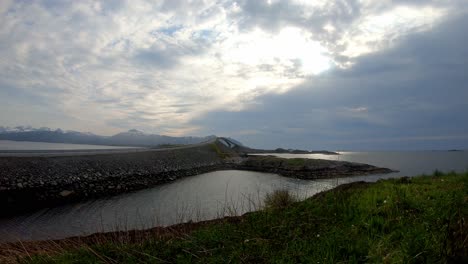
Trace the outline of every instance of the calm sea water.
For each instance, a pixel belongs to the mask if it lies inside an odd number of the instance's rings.
[[[4,219],[0,219],[0,241],[29,240],[37,240],[51,238],[60,238],[97,232],[149,228],[155,226],[164,226],[182,222],[212,219],[226,215],[240,214],[260,208],[265,194],[276,189],[288,189],[300,197],[304,198],[344,183],[363,180],[374,181],[379,179],[432,173],[436,169],[443,171],[466,171],[468,167],[468,152],[425,151],[421,152],[345,152],[338,156],[318,155],[279,155],[287,158],[296,157],[321,158],[360,162],[386,167],[401,171],[393,174],[309,181],[292,179],[273,174],[231,170],[208,173],[182,179],[175,182],[136,192],[93,201],[37,211],[31,214]]]

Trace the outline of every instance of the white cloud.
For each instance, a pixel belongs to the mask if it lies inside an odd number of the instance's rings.
[[[360,106],[362,107],[348,108],[346,109],[349,111],[355,113],[363,113],[368,112],[368,108],[366,107]]]
[[[367,15],[358,20],[343,36],[338,42],[346,48],[340,54],[351,58],[389,47],[396,42],[404,35],[429,29],[446,14],[446,10],[440,8],[424,7],[426,8],[416,7],[398,6],[390,10],[380,13]]]

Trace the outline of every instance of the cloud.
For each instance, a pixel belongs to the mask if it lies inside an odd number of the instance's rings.
[[[154,48],[156,49],[152,49],[144,50],[137,52],[133,60],[137,65],[147,65],[151,67],[156,67],[160,69],[169,69],[175,67],[178,63],[177,54],[171,53],[171,50],[166,50]]]
[[[356,107],[352,108],[353,107],[349,108],[344,108],[348,111],[354,113],[363,113],[368,112],[368,108],[366,107]]]
[[[450,93],[460,93],[452,84],[466,82],[462,69],[466,62],[466,49],[459,43],[466,43],[466,35],[461,30],[463,21],[439,28],[438,26],[450,17],[460,17],[468,11],[464,1],[359,1],[355,0],[323,1],[282,0],[258,1],[198,0],[194,1],[82,1],[3,1],[0,6],[0,85],[11,114],[0,118],[4,125],[19,126],[15,113],[26,117],[19,119],[46,126],[77,130],[92,125],[97,133],[112,133],[133,128],[161,133],[227,134],[233,131],[252,138],[268,135],[263,141],[270,144],[290,133],[298,137],[313,132],[317,137],[332,140],[330,133],[340,137],[345,133],[365,133],[388,130],[392,124],[412,123],[407,119],[399,120],[400,111],[408,111],[407,116],[422,122],[431,115],[441,119],[451,111],[465,109],[461,99],[445,94],[440,88],[450,82]],[[452,103],[453,107],[439,106],[442,98]],[[347,124],[339,134],[336,123]],[[420,120],[422,108],[429,114]],[[8,107],[0,104],[0,112]],[[465,120],[455,114],[455,120]]]

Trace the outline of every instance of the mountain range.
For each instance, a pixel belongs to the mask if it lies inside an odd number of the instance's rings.
[[[126,132],[119,133],[112,136],[103,136],[94,134],[89,132],[85,133],[76,131],[65,131],[61,129],[53,130],[47,127],[35,128],[28,126],[20,126],[12,128],[0,126],[0,140],[25,141],[59,143],[85,144],[100,145],[123,146],[150,147],[154,147],[167,144],[196,144],[216,138],[214,135],[203,137],[175,137],[153,134],[147,134],[135,129],[132,129]]]

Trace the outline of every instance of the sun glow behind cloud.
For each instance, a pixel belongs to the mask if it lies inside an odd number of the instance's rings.
[[[313,41],[311,34],[298,28],[290,27],[286,27],[276,34],[270,34],[257,30],[248,34],[242,42],[238,43],[234,43],[233,47],[227,48],[233,51],[226,51],[227,61],[244,63],[252,66],[270,64],[270,65],[283,64],[292,67],[294,61],[298,61],[298,73],[303,75],[318,74],[326,70],[330,67],[330,59],[325,54],[326,50],[317,42]]]
[[[297,84],[307,76],[320,73],[330,68],[331,60],[326,54],[326,50],[317,42],[313,41],[311,34],[298,28],[288,27],[275,34],[270,33],[257,29],[247,34],[236,35],[221,43],[220,48],[220,59],[225,67],[224,73],[231,76],[236,75],[241,78],[242,86],[241,93],[249,92],[260,89],[266,92],[283,92]],[[249,71],[242,74],[242,69],[253,69],[253,71]]]

